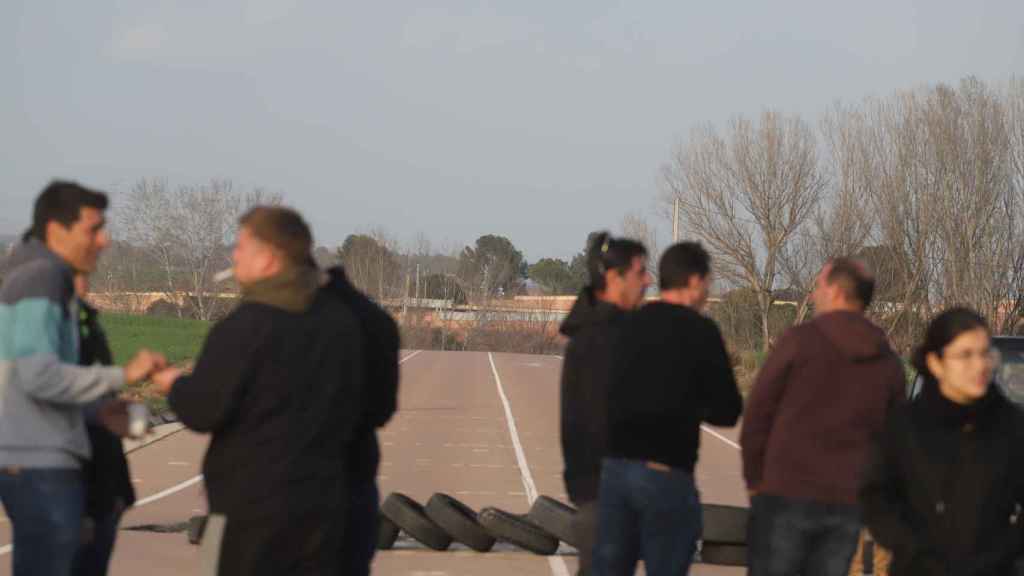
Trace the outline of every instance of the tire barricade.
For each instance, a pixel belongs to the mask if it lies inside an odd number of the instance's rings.
[[[573,525],[576,508],[547,496],[540,496],[526,514],[515,514],[489,506],[477,512],[452,496],[441,493],[434,494],[424,506],[403,493],[392,493],[382,502],[378,526],[377,550],[392,550],[402,534],[430,549],[438,551],[448,550],[454,542],[480,553],[488,553],[499,541],[541,556],[557,554],[561,541],[573,547],[576,542]],[[747,524],[749,513],[747,508],[707,504],[703,506],[704,527],[696,562],[729,566],[745,566],[747,559]],[[192,517],[189,523],[188,540],[197,545],[201,539],[205,517]]]

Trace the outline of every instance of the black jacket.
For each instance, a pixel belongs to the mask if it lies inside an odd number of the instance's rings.
[[[350,311],[338,300],[321,291],[306,312],[293,313],[265,304],[244,302],[211,330],[192,374],[176,381],[168,400],[183,424],[195,431],[213,433],[203,467],[210,512],[226,514],[230,520],[289,516],[319,506],[330,508],[344,501],[344,460],[362,411],[362,340],[357,322]]]
[[[359,291],[350,283],[342,267],[328,269],[329,281],[325,288],[331,294],[339,298],[351,310],[359,324],[363,342],[364,396],[364,412],[356,428],[348,459],[349,471],[354,480],[371,481],[375,480],[380,458],[376,429],[384,426],[396,411],[399,380],[399,361],[400,335],[396,322],[387,312]]]
[[[941,396],[934,385],[928,385],[919,399],[893,410],[881,435],[860,493],[866,522],[876,540],[895,554],[891,573],[897,576],[920,575],[1012,575],[1011,565],[1021,548],[1020,506],[1024,501],[1024,415],[993,386],[985,399],[971,409],[955,405]]]
[[[113,510],[115,502],[119,499],[128,507],[135,503],[135,495],[123,446],[121,439],[97,423],[86,423],[91,446],[92,459],[83,465],[83,476],[86,482],[86,513],[90,518],[101,519]],[[113,359],[107,338],[99,322],[97,310],[84,302],[80,301],[79,331],[80,335],[80,364],[87,367],[94,364],[113,365]]]
[[[614,305],[598,300],[589,288],[584,288],[559,331],[570,339],[565,352],[561,382],[561,440],[565,464],[564,477],[569,497],[575,504],[597,500],[602,460],[606,454],[607,430],[608,393],[611,377],[612,353],[616,345],[616,330],[626,313]]]
[[[722,426],[735,426],[742,410],[742,402],[721,334],[713,321],[690,308],[661,302],[656,302],[645,306],[627,319],[620,332],[621,342],[617,355],[609,402],[609,455],[633,460],[652,461],[693,472],[698,454],[701,421]]]

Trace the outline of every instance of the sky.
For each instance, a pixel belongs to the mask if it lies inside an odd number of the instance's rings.
[[[506,235],[533,261],[543,257],[572,257],[593,229],[618,229],[625,213],[644,215],[666,236],[672,225],[656,212],[660,169],[695,125],[723,125],[736,115],[757,116],[766,106],[816,122],[830,105],[974,75],[994,85],[1024,73],[1024,3],[1019,0],[929,0],[662,2],[611,2],[600,0],[469,2],[366,2],[281,0],[193,0],[107,1],[2,0],[0,8],[0,234],[20,232],[29,221],[32,198],[52,177],[70,178],[110,192],[115,200],[140,178],[163,178],[173,185],[229,178],[242,188],[262,187],[279,192],[311,222],[319,245],[339,245],[348,234],[380,228],[410,246],[421,232],[439,249],[459,247],[484,234]]]

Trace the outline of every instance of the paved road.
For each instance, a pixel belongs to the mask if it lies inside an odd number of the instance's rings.
[[[424,503],[435,492],[449,493],[475,509],[491,505],[513,512],[525,512],[534,493],[565,499],[558,433],[558,382],[561,360],[555,357],[479,353],[405,352],[399,412],[381,433],[382,459],[379,478],[382,496],[398,490]],[[207,439],[184,430],[129,454],[136,489],[143,503],[127,513],[122,527],[182,522],[205,509],[198,472]],[[464,548],[442,553],[429,551],[403,538],[395,550],[378,554],[372,573],[385,576],[530,576],[564,576],[576,573],[576,552],[564,545],[557,556],[546,558],[505,547],[483,555]],[[198,548],[188,545],[184,535],[121,530],[112,565],[112,576],[157,576],[196,573],[199,565]],[[697,473],[704,501],[746,506],[734,431],[707,429],[703,435],[701,460]],[[699,575],[743,575],[743,570],[696,565],[692,573]],[[0,547],[10,543],[9,525],[0,518]],[[0,556],[0,576],[9,574],[9,555]]]

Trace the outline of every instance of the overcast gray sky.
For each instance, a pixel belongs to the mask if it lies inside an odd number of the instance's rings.
[[[286,0],[148,1],[2,0],[0,8],[0,232],[19,232],[28,221],[31,199],[51,177],[68,177],[116,193],[140,177],[165,177],[172,183],[198,183],[216,176],[284,192],[287,202],[306,212],[320,244],[337,245],[349,233],[381,226],[405,241],[423,231],[436,245],[469,243],[486,232],[506,235],[533,260],[547,256],[566,257],[581,248],[588,230],[616,227],[625,212],[650,213],[656,199],[659,167],[695,123],[723,123],[735,114],[755,115],[766,105],[815,120],[836,98],[850,101],[972,74],[994,84],[1024,72],[1024,1],[873,0],[830,2],[820,0],[627,2],[595,0],[472,2],[355,2]]]

